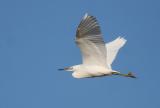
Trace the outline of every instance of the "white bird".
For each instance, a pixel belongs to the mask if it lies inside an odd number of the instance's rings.
[[[69,67],[64,68],[59,70],[71,71],[73,72],[72,75],[74,78],[84,78],[97,77],[115,75],[125,76],[128,77],[135,78],[135,76],[130,72],[127,74],[123,74],[118,71],[113,70],[111,66],[120,48],[123,47],[127,40],[121,37],[119,37],[111,42],[107,43],[105,43],[102,37],[101,30],[100,32],[100,27],[95,17],[87,14],[87,12],[85,15],[78,26],[76,33],[76,40],[75,38],[76,43],[79,47],[81,51],[82,55],[83,63],[78,65],[76,65]]]

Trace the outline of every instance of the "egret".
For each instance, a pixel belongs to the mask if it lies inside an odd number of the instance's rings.
[[[123,74],[118,71],[114,70],[113,70],[111,66],[116,57],[119,50],[123,47],[127,40],[122,37],[119,37],[112,41],[108,43],[105,43],[102,36],[101,32],[100,27],[96,18],[95,16],[89,15],[86,13],[78,26],[76,33],[76,37],[75,41],[78,46],[79,47],[82,54],[82,64],[72,66],[61,69],[58,70],[60,70],[71,71],[74,78],[89,78],[106,76],[117,75],[126,77],[137,78],[130,72],[127,74]]]

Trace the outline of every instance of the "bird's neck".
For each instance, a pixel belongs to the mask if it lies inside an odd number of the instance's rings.
[[[71,66],[73,67],[73,71],[76,71],[80,69],[81,65],[73,65],[75,66]]]

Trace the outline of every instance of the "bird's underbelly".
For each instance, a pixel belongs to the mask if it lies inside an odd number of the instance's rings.
[[[92,77],[96,77],[110,75],[110,70],[108,70],[104,68],[101,67],[97,67],[93,66],[95,67],[90,67],[89,69],[89,67],[82,69],[78,71],[73,72],[72,75],[73,77],[78,78],[83,78]]]

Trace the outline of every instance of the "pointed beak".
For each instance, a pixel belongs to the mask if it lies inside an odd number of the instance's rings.
[[[57,69],[60,71],[64,71],[64,69]]]
[[[60,71],[72,71],[73,68],[71,67],[64,67],[66,68],[57,69]]]

